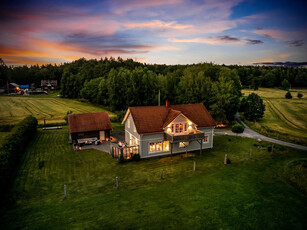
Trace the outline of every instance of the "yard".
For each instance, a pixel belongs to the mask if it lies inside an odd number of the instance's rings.
[[[26,116],[31,115],[35,116],[40,124],[44,123],[44,119],[47,119],[47,123],[51,123],[64,122],[64,117],[68,111],[72,111],[74,113],[97,112],[107,111],[105,108],[92,105],[88,103],[84,103],[76,100],[70,99],[60,98],[56,98],[56,94],[51,95],[36,95],[25,97],[27,96],[0,96],[0,125],[7,124],[14,124],[26,117]],[[110,116],[115,116],[113,113],[109,112]]]
[[[266,150],[271,144],[261,143],[262,147],[254,140],[235,137],[216,136],[213,150],[204,150],[201,157],[198,152],[189,154],[188,159],[185,155],[177,155],[172,162],[170,157],[158,158],[120,164],[105,153],[94,150],[74,152],[68,142],[68,130],[64,125],[63,130],[38,131],[34,140],[26,151],[11,194],[15,202],[3,214],[0,222],[2,229],[18,229],[22,228],[41,229],[202,229],[307,229],[306,167],[306,152],[275,146],[273,156]],[[233,164],[225,166],[222,161],[226,152]],[[63,184],[67,185],[67,199],[63,200]],[[119,177],[119,190],[115,186],[115,176]],[[164,170],[164,180],[160,179],[161,168]],[[253,158],[249,159],[249,149],[253,150]],[[193,162],[196,161],[196,172],[193,171]]]
[[[263,119],[257,122],[248,122],[248,125],[253,129],[265,135],[291,142],[295,142],[307,145],[307,89],[295,89],[291,90],[293,98],[291,99],[285,99],[285,95],[287,91],[278,89],[261,88],[257,91],[249,90],[242,90],[242,93],[246,96],[253,92],[261,96],[264,101],[266,106],[266,110]],[[299,92],[303,93],[304,97],[301,99],[297,99],[297,93]]]

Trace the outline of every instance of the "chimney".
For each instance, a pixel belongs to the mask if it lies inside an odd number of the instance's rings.
[[[167,99],[166,103],[165,107],[166,105],[166,108],[168,108],[170,107],[170,103]]]

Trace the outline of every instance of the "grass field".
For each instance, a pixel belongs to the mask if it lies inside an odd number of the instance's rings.
[[[203,151],[202,157],[197,153],[190,153],[188,158],[178,155],[171,161],[170,157],[152,159],[120,164],[105,153],[94,150],[89,150],[74,152],[68,142],[68,130],[65,126],[63,130],[38,131],[34,140],[26,151],[11,194],[15,202],[4,213],[0,221],[1,228],[6,229],[167,229],[306,229],[307,199],[305,191],[307,181],[301,181],[302,176],[306,175],[306,152],[275,146],[273,156],[266,151],[269,144],[262,143],[263,148],[258,148],[256,140],[234,137],[218,136],[214,139],[214,149]],[[233,164],[224,166],[223,159],[226,152]],[[63,187],[66,183],[68,194],[67,199],[63,200]],[[115,176],[119,177],[119,190],[115,186]],[[253,160],[249,159],[249,149],[253,150]],[[160,179],[160,169],[164,170],[164,180]],[[193,171],[193,161],[195,161],[197,170]]]
[[[38,120],[39,124],[43,123],[45,118],[47,123],[53,123],[64,122],[64,117],[68,111],[72,111],[74,113],[97,112],[106,111],[106,109],[102,107],[95,106],[88,103],[83,103],[76,100],[60,98],[56,98],[56,93],[51,95],[39,95],[24,97],[26,96],[0,96],[0,125],[7,124],[14,124],[21,120],[25,117],[29,115],[35,116]],[[110,116],[115,116],[114,114],[109,112]]]
[[[261,96],[264,101],[266,106],[266,110],[263,119],[257,122],[247,122],[250,127],[263,134],[287,141],[299,143],[307,145],[307,89],[297,89],[291,91],[293,98],[291,99],[285,99],[286,91],[278,89],[261,88],[257,91],[249,90],[241,90],[245,97],[246,96],[253,92]],[[299,92],[303,93],[304,97],[301,99],[297,99],[297,93]]]

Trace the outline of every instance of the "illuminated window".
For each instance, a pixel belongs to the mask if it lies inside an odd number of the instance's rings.
[[[163,144],[163,151],[169,151],[169,141],[164,141]]]
[[[156,152],[161,152],[162,150],[162,142],[157,142],[156,145]]]
[[[187,131],[187,123],[185,123],[184,126],[184,128],[185,126],[184,131]]]
[[[203,141],[206,142],[208,142],[208,136],[205,136]]]
[[[174,133],[174,124],[172,124],[171,127],[171,132]]]
[[[180,148],[185,147],[185,143],[183,142],[179,142],[179,147],[182,147]]]
[[[130,128],[130,120],[128,118],[128,128]]]
[[[155,143],[150,143],[149,146],[149,152],[155,152]]]

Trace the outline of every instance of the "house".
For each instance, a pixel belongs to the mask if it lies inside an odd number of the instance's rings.
[[[128,146],[138,146],[139,153],[141,158],[145,158],[176,153],[182,153],[189,151],[200,150],[213,147],[213,132],[216,125],[214,120],[203,104],[193,104],[171,105],[167,102],[165,106],[155,106],[129,107],[122,122],[125,126],[125,141]]]
[[[41,88],[44,90],[55,90],[57,87],[57,80],[41,80]]]
[[[8,93],[16,93],[20,92],[20,86],[18,84],[14,83],[9,83],[8,85],[7,83],[6,90]]]
[[[107,112],[99,112],[95,113],[70,114],[68,116],[69,131],[70,137],[70,142],[75,144],[87,142],[89,140],[97,139],[101,142],[110,139],[110,132],[112,129],[111,121]]]

